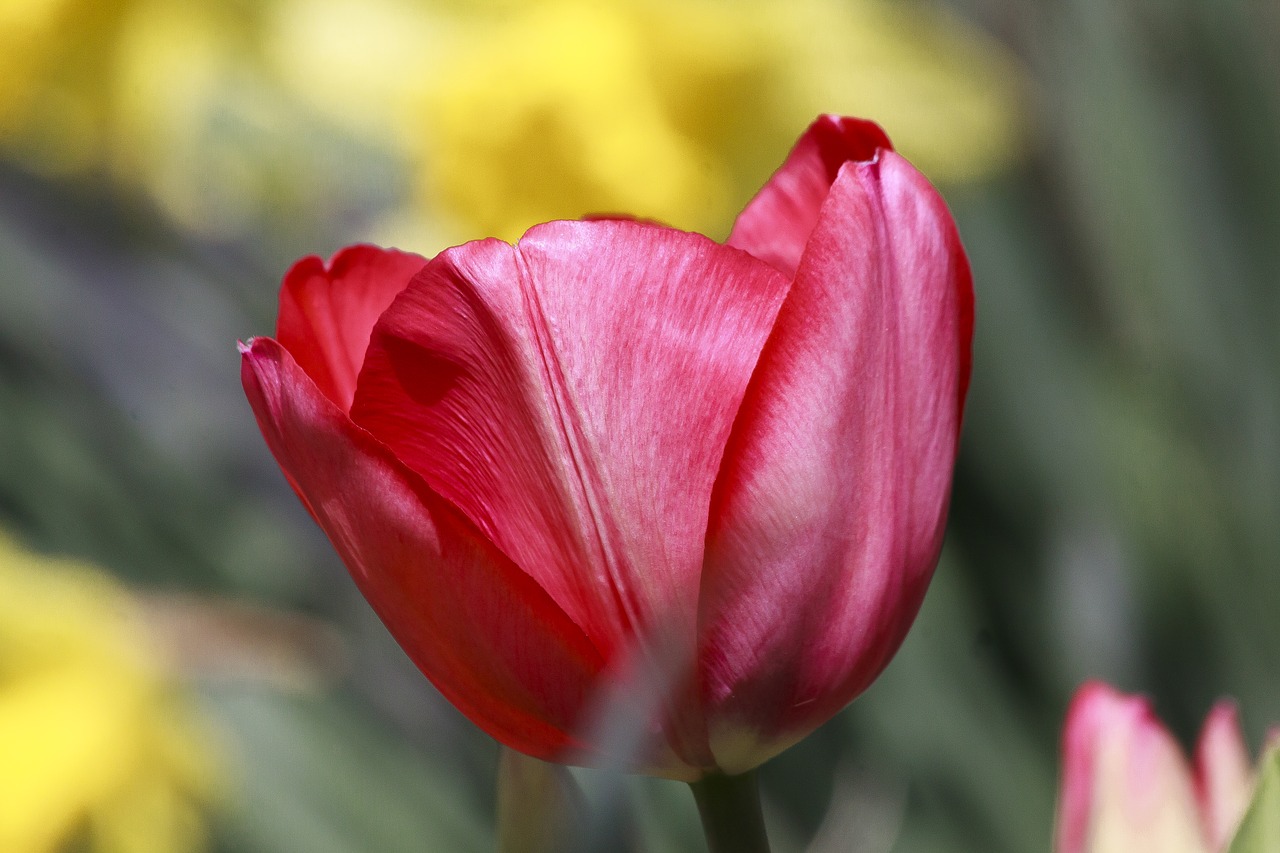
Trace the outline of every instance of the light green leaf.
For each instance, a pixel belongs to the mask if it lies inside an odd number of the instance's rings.
[[[1251,803],[1227,853],[1273,853],[1280,850],[1280,744],[1269,749],[1260,765],[1258,783]]]

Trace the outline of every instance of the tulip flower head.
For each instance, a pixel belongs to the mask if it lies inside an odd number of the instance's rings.
[[[1144,697],[1122,695],[1105,684],[1094,682],[1082,686],[1068,710],[1063,747],[1063,774],[1058,811],[1055,850],[1061,853],[1221,853],[1226,850],[1247,808],[1255,782],[1253,764],[1247,753],[1234,704],[1225,700],[1214,707],[1203,725],[1191,765]]]
[[[873,123],[829,116],[818,119],[737,221],[727,244],[649,222],[617,219],[549,222],[530,229],[514,246],[491,238],[448,249],[433,259],[363,245],[297,263],[284,278],[276,336],[243,343],[242,380],[266,441],[300,498],[333,542],[363,593],[409,655],[449,700],[498,741],[538,758],[591,765],[623,760],[633,770],[684,780],[748,771],[813,730],[865,689],[889,661],[914,618],[939,555],[970,362],[972,291],[968,265],[944,201]],[[620,759],[590,726],[591,711],[611,690],[657,666],[669,672],[633,754]]]

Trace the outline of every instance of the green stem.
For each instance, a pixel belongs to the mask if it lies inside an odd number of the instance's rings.
[[[690,784],[697,804],[710,853],[769,853],[770,850],[762,814],[755,770],[739,776],[711,775]]]

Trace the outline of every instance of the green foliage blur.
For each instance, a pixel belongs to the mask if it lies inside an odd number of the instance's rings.
[[[974,370],[944,558],[912,634],[882,678],[833,722],[762,769],[766,814],[777,850],[1011,853],[1049,848],[1062,715],[1074,687],[1092,676],[1147,695],[1185,744],[1216,697],[1236,696],[1252,748],[1280,715],[1280,116],[1280,5],[1252,0],[953,0],[950,13],[977,26],[1022,61],[1025,136],[1020,153],[980,180],[943,184],[972,260],[978,297]],[[215,850],[278,853],[492,850],[498,748],[442,700],[387,636],[270,459],[241,391],[235,340],[272,331],[279,275],[296,257],[395,232],[387,213],[413,204],[401,154],[279,93],[262,94],[255,71],[229,52],[217,110],[132,154],[30,156],[31,139],[3,149],[0,165],[0,523],[38,550],[90,559],[141,592],[193,595],[206,602],[245,601],[337,631],[342,653],[328,654],[299,639],[315,682],[241,676],[243,653],[185,672],[228,775],[228,793],[210,814]],[[645,851],[701,850],[693,799],[676,782],[626,781],[627,821]],[[294,128],[286,146],[264,131],[266,114]],[[589,805],[614,783],[582,771]],[[159,202],[152,181],[181,186],[180,203]]]
[[[1264,758],[1260,768],[1254,802],[1247,811],[1226,853],[1258,853],[1280,847],[1280,749],[1273,748]]]

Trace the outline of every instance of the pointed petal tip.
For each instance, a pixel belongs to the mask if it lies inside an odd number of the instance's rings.
[[[277,340],[270,336],[256,335],[237,341],[236,347],[244,363],[257,362],[270,357],[275,351],[285,349]]]
[[[876,122],[866,119],[824,113],[816,119],[807,132],[813,134],[824,151],[838,150],[845,160],[864,161],[873,161],[877,159],[881,150],[893,151],[894,147],[885,130]]]
[[[1239,714],[1239,707],[1237,702],[1233,698],[1227,697],[1223,697],[1218,700],[1211,709],[1208,716],[1210,720],[1215,720],[1234,721],[1238,726]]]
[[[823,205],[846,164],[873,164],[879,161],[882,152],[895,150],[882,128],[869,120],[825,114],[814,120],[796,142],[787,158],[737,218],[727,243],[745,250],[790,275],[794,275],[806,243],[818,220]]]
[[[248,397],[251,406],[260,420],[271,407],[279,390],[277,386],[281,380],[282,363],[287,359],[291,361],[291,356],[275,339],[264,336],[255,336],[237,344],[241,356],[240,375],[242,385]]]
[[[1218,742],[1243,741],[1238,705],[1233,699],[1223,698],[1216,702],[1207,715],[1201,728],[1196,750],[1201,751],[1215,748]]]
[[[1247,808],[1254,782],[1254,771],[1241,728],[1238,707],[1232,699],[1222,699],[1215,704],[1206,718],[1196,744],[1193,769],[1196,794],[1200,807],[1204,831],[1216,849],[1223,849]]]
[[[371,332],[381,314],[428,262],[420,255],[364,244],[356,244],[337,250],[327,263],[313,255],[299,259],[285,274],[281,288],[275,337],[330,399],[345,410],[349,409]]]
[[[1105,682],[1097,679],[1091,679],[1081,684],[1077,689],[1071,704],[1097,701],[1098,698],[1106,696],[1119,697],[1119,692]]]
[[[1248,762],[1237,702],[1225,697],[1216,702],[1206,717],[1200,731],[1196,746],[1196,763],[1202,770],[1228,756],[1246,764]]]
[[[1112,742],[1123,743],[1141,731],[1148,731],[1151,724],[1159,726],[1149,701],[1144,696],[1124,694],[1105,682],[1095,679],[1083,683],[1073,695],[1066,713],[1061,746],[1060,784],[1055,833],[1055,853],[1085,853],[1089,847],[1087,842],[1095,816],[1097,791],[1103,781],[1103,754]]]

